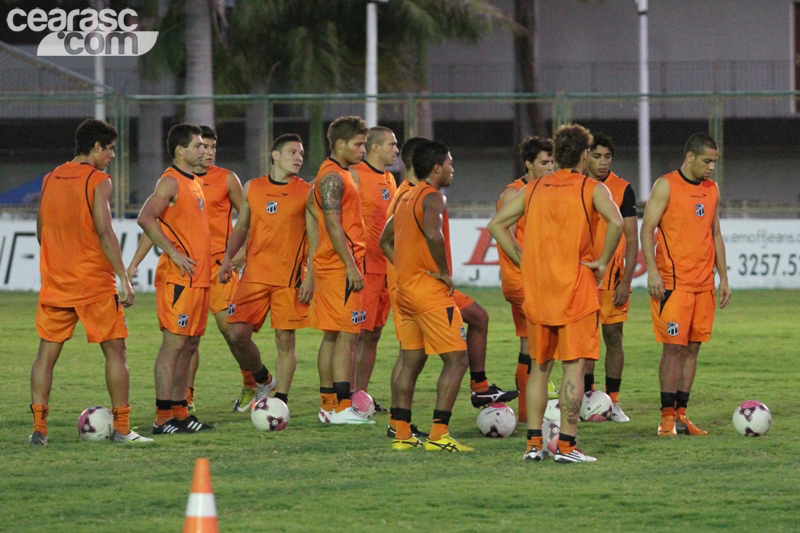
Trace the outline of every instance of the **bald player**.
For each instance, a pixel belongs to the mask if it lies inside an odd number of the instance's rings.
[[[718,146],[712,137],[703,133],[696,133],[687,140],[684,150],[684,160],[680,169],[656,179],[645,210],[641,231],[642,250],[647,267],[653,329],[657,341],[663,345],[659,368],[661,399],[661,417],[657,434],[661,436],[672,436],[680,433],[695,436],[707,435],[707,431],[698,428],[685,415],[697,367],[698,354],[702,343],[710,340],[716,306],[715,269],[720,278],[718,299],[721,310],[727,306],[732,296],[728,281],[724,241],[721,233],[718,208],[719,192],[717,184],[711,179],[719,154]]]

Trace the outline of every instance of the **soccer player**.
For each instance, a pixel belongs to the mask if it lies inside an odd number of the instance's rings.
[[[235,358],[237,357],[228,332],[228,326],[226,320],[227,312],[239,278],[237,270],[244,265],[244,249],[232,259],[233,270],[229,281],[224,284],[220,282],[219,270],[232,229],[232,209],[241,214],[242,204],[242,185],[237,175],[232,171],[214,165],[218,139],[217,133],[209,126],[201,126],[203,142],[207,152],[199,165],[194,168],[194,173],[202,182],[211,239],[211,281],[209,301],[209,309],[213,316],[219,330]],[[248,409],[256,388],[256,382],[249,370],[241,368],[243,379],[243,389],[234,406],[237,411],[244,411]],[[199,364],[199,349],[193,354],[189,372],[187,398],[190,410],[194,410],[194,383]]]
[[[150,240],[163,251],[157,266],[155,280],[158,318],[163,338],[155,363],[156,417],[153,427],[153,434],[194,433],[214,428],[200,421],[188,412],[187,385],[190,362],[206,329],[208,313],[211,272],[210,257],[210,233],[202,184],[193,173],[193,169],[201,163],[206,151],[199,126],[184,123],[172,127],[168,133],[167,142],[168,153],[173,157],[173,164],[167,168],[158,181],[154,192],[144,203],[138,217],[138,222]]]
[[[104,171],[115,156],[114,150],[118,132],[111,124],[88,118],[80,124],[75,133],[75,157],[47,174],[43,181],[36,231],[40,247],[40,269],[42,282],[36,316],[36,326],[40,339],[38,353],[31,370],[31,409],[34,420],[29,442],[33,445],[47,446],[49,403],[54,368],[66,340],[71,338],[78,319],[84,324],[88,342],[99,343],[105,358],[106,385],[111,399],[114,424],[112,443],[145,443],[153,441],[130,430],[129,379],[126,352],[127,327],[123,308],[134,304],[134,291],[124,266],[117,237],[112,224],[110,201],[112,193],[112,179]],[[120,294],[117,293],[115,274],[120,280]]]
[[[417,379],[429,355],[438,354],[444,363],[438,382],[432,428],[423,448],[430,451],[464,452],[475,450],[459,443],[449,435],[449,423],[462,378],[468,366],[464,326],[453,295],[454,289],[448,262],[449,234],[444,225],[446,201],[439,188],[450,185],[453,176],[452,159],[446,144],[436,141],[422,141],[414,150],[412,161],[415,173],[420,181],[396,203],[393,216],[388,221],[381,237],[381,245],[387,257],[395,265],[397,276],[397,302],[401,312],[400,339],[402,346],[402,364],[394,384],[396,397],[393,413],[397,431],[391,447],[397,450],[408,450],[423,446],[423,442],[412,434],[410,425],[412,400]]]
[[[576,123],[559,127],[554,138],[554,157],[559,170],[525,186],[489,223],[488,229],[504,252],[517,264],[521,263],[524,294],[524,309],[527,321],[531,355],[537,362],[532,368],[527,387],[528,424],[526,460],[541,461],[545,456],[541,429],[548,396],[548,383],[554,360],[562,361],[563,378],[560,393],[561,427],[555,461],[561,463],[591,462],[597,460],[576,448],[577,426],[582,400],[586,360],[599,359],[599,320],[598,285],[617,246],[622,232],[623,221],[608,189],[602,183],[585,176],[591,139],[589,131]],[[594,221],[598,213],[608,224],[604,248],[599,258],[594,253]],[[527,218],[521,250],[509,229],[524,214]]]
[[[320,421],[336,424],[367,424],[375,422],[353,408],[350,397],[352,372],[356,345],[364,318],[361,294],[364,284],[365,237],[360,194],[348,168],[364,158],[368,126],[359,116],[346,116],[335,119],[329,127],[327,133],[331,154],[320,166],[313,190],[318,228],[318,243],[313,255],[314,296],[311,307],[311,327],[324,332],[318,355],[318,367],[320,378]]]
[[[518,405],[518,421],[527,423],[526,387],[531,368],[531,362],[526,322],[523,306],[524,298],[521,269],[498,247],[501,276],[501,285],[504,297],[511,305],[516,334],[520,341],[520,348],[515,378],[517,388],[519,392]],[[519,153],[526,169],[525,175],[506,186],[502,191],[497,203],[498,211],[512,199],[528,183],[554,171],[554,165],[552,140],[529,135],[519,146]],[[523,240],[525,224],[524,214],[511,229],[518,244]]]
[[[708,134],[696,133],[687,140],[684,150],[684,160],[680,169],[661,177],[655,182],[645,210],[641,231],[642,249],[648,272],[648,291],[651,297],[651,313],[655,337],[663,346],[659,367],[661,398],[661,418],[657,435],[670,436],[679,432],[691,435],[706,435],[707,431],[698,428],[685,415],[695,375],[699,350],[702,343],[710,340],[715,312],[714,268],[719,276],[719,305],[721,309],[728,305],[731,295],[728,279],[724,241],[720,231],[718,207],[719,193],[717,185],[711,178],[719,154],[716,142]],[[657,229],[657,240],[654,244],[654,233]]]
[[[397,188],[393,175],[385,169],[395,163],[399,152],[395,135],[390,128],[378,126],[370,128],[367,138],[365,159],[349,169],[359,188],[362,204],[362,212],[367,240],[366,245],[364,287],[362,294],[362,305],[366,314],[365,320],[361,325],[361,332],[357,347],[357,358],[355,387],[359,390],[367,391],[376,358],[378,343],[387,320],[390,307],[386,275],[387,271],[386,258],[379,244],[380,236],[387,219],[387,210]],[[384,412],[388,411],[375,402],[375,412]]]
[[[612,139],[603,133],[593,133],[593,137],[588,164],[588,175],[606,185],[623,218],[624,225],[622,238],[607,269],[599,290],[601,329],[606,348],[605,367],[605,389],[612,401],[611,421],[626,422],[630,420],[619,405],[619,394],[624,363],[623,336],[623,323],[627,320],[631,282],[637,261],[638,251],[638,222],[636,214],[636,201],[633,189],[629,183],[610,171],[615,149]],[[605,220],[599,219],[597,225],[597,232],[595,236],[595,255],[600,256],[604,244],[606,228]],[[584,383],[584,390],[592,390],[594,382],[594,361],[588,361]]]
[[[232,281],[234,259],[242,245],[247,241],[247,265],[227,313],[229,332],[244,369],[254,378],[254,382],[269,382],[269,386],[258,387],[255,402],[267,395],[273,387],[276,391],[275,396],[286,403],[297,364],[295,345],[295,331],[309,326],[309,303],[313,289],[313,280],[304,272],[307,253],[306,201],[312,186],[298,177],[303,161],[304,151],[301,138],[294,134],[284,134],[275,139],[271,148],[272,168],[270,174],[248,181],[244,188],[244,201],[220,268],[219,279],[223,284]],[[271,313],[271,326],[275,332],[275,340],[277,351],[276,375],[273,381],[266,380],[268,372],[262,361],[260,352],[251,335],[260,330],[266,318],[267,313]],[[237,402],[238,410],[245,410],[250,406]]]

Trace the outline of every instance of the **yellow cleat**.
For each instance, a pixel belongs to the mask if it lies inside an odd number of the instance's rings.
[[[424,445],[426,451],[460,452],[466,452],[473,451],[476,449],[459,443],[448,434],[441,437],[440,439],[436,440],[427,439]]]
[[[421,448],[425,445],[421,440],[413,436],[408,439],[403,440],[399,439],[394,439],[392,443],[392,449],[395,450],[404,451],[411,450],[417,448]]]

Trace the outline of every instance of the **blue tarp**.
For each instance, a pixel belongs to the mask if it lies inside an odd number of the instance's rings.
[[[0,193],[0,204],[16,204],[27,205],[37,203],[40,196],[44,173],[36,178],[20,185],[10,190]]]

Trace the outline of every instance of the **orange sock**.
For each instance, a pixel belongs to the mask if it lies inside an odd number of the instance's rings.
[[[565,455],[570,453],[577,447],[574,445],[570,445],[568,441],[563,441],[559,439],[558,442],[558,448],[560,452],[560,453]]]
[[[173,404],[172,411],[172,416],[179,420],[186,420],[189,416],[188,406],[184,405],[177,405]]]
[[[519,392],[518,401],[518,421],[523,423],[527,422],[526,390],[528,378],[529,377],[527,364],[518,363],[515,377],[516,387]]]
[[[487,391],[489,387],[488,379],[484,379],[483,381],[477,382],[470,380],[470,386],[472,391],[478,393]]]
[[[335,393],[320,393],[320,408],[326,411],[331,411],[335,408],[337,398]]]
[[[130,406],[126,405],[127,406],[116,407],[112,408],[112,412],[114,419],[114,429],[122,435],[126,435],[130,433],[130,425],[129,420]]]
[[[156,419],[155,423],[158,427],[164,424],[168,421],[173,418],[173,412],[172,408],[168,409],[162,409],[156,408]]]
[[[543,436],[538,436],[536,437],[532,437],[527,439],[527,451],[530,451],[534,446],[538,450],[542,450],[543,446]]]
[[[675,409],[675,416],[679,418],[681,417],[685,417],[686,415],[686,408],[684,407],[679,408]]]
[[[616,392],[612,392],[608,394],[614,404],[619,403],[618,396],[619,396],[619,392],[618,391]]]
[[[389,421],[389,427],[395,430],[397,429],[397,421],[393,418],[390,415]]]
[[[449,429],[447,424],[433,423],[429,437],[430,440],[438,440],[448,433]]]
[[[668,408],[662,408],[661,411],[661,415],[664,416],[675,416],[676,412],[675,408],[671,408],[667,407]],[[685,415],[685,408],[683,414]]]
[[[241,373],[243,377],[243,386],[253,390],[257,388],[257,384],[253,375],[250,370],[244,370],[240,369]]]
[[[188,404],[192,405],[194,403],[193,400],[193,394],[194,388],[192,387],[188,387],[187,390],[187,400]]]
[[[350,398],[346,398],[346,399],[339,400],[334,408],[334,411],[338,413],[352,406],[352,402]]]
[[[42,404],[31,404],[30,407],[34,417],[33,430],[34,432],[39,431],[43,436],[47,436],[47,417],[49,413],[49,406]]]
[[[412,438],[412,432],[410,426],[410,422],[404,421],[396,421],[396,438],[402,440],[406,440]]]

